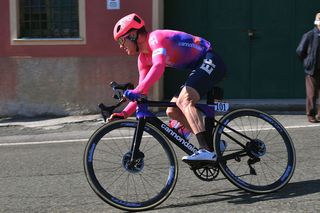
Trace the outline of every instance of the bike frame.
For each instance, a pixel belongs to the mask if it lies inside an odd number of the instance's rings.
[[[176,129],[170,127],[159,119],[156,115],[148,110],[148,107],[178,107],[174,102],[169,102],[145,101],[143,103],[138,101],[138,109],[136,113],[136,117],[138,120],[138,124],[135,130],[131,151],[133,153],[131,161],[133,159],[136,153],[138,153],[143,132],[146,123],[150,124],[159,130],[170,140],[186,153],[190,155],[197,151],[199,149],[194,145],[185,139]],[[214,112],[209,106],[202,104],[197,104],[196,107],[200,109],[199,106],[207,110],[203,110],[208,114],[214,119]]]
[[[147,128],[145,123],[149,123],[163,133],[165,136],[182,150],[189,155],[194,153],[199,149],[194,145],[185,139],[175,128],[171,128],[166,124],[159,119],[156,115],[148,110],[148,107],[177,107],[176,103],[172,102],[154,101],[150,101],[144,100],[142,101],[138,101],[138,109],[136,113],[136,117],[138,120],[138,124],[135,130],[133,141],[131,149],[131,160],[134,161],[134,157],[139,151],[140,144],[144,128]],[[194,106],[205,114],[205,130],[213,133],[215,127],[215,123],[220,124],[232,131],[237,133],[237,134],[241,135],[251,141],[251,139],[239,132],[221,123],[215,119],[215,109],[218,105],[216,103],[212,104],[201,104],[199,103]],[[242,155],[247,152],[243,149],[242,151],[225,156],[221,159],[225,160],[234,158],[237,155]],[[224,133],[225,134],[244,148],[246,146]],[[210,134],[211,142],[214,134]]]

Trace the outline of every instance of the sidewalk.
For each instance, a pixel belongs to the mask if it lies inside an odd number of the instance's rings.
[[[223,100],[230,104],[230,110],[241,108],[252,108],[257,109],[271,113],[295,113],[293,114],[299,113],[304,114],[305,108],[305,99],[234,99],[232,100]],[[51,126],[61,125],[71,123],[77,123],[102,120],[101,114],[96,114],[94,115],[86,115],[70,116],[55,118],[42,117],[36,118],[0,118],[0,127],[19,126],[33,128]],[[164,115],[165,113],[161,111],[160,115]]]
[[[305,113],[305,99],[234,99],[232,100],[227,100],[230,104],[231,105],[231,109],[240,108],[253,108],[268,112],[298,112]]]

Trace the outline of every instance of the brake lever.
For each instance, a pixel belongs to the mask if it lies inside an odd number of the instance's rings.
[[[128,100],[124,97],[122,97],[119,102],[115,105],[111,106],[106,106],[102,103],[101,102],[98,106],[101,110],[101,114],[104,120],[105,123],[107,120],[116,108],[120,106],[122,104]]]
[[[134,87],[135,86],[131,83],[130,82],[128,83],[119,84],[114,81],[113,80],[110,84],[111,87],[115,89],[124,90],[122,91],[129,89],[133,89]]]
[[[118,101],[119,102],[115,105],[111,106],[106,106],[102,103],[101,103],[97,106],[100,108],[101,112],[101,114],[105,122],[107,121],[107,118],[109,118],[115,109],[128,100],[123,96],[123,94],[124,90],[129,89],[133,89],[134,87],[132,83],[120,84],[119,84],[114,81],[113,81],[109,83],[114,93],[113,98],[117,99]]]
[[[106,122],[107,118],[111,116],[110,115],[114,112],[112,111],[117,107],[115,106],[106,106],[102,103],[101,103],[97,106],[100,108],[102,117],[103,117],[105,123]]]

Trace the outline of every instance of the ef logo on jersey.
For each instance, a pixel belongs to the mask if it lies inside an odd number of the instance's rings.
[[[205,59],[204,58],[203,63],[200,68],[201,69],[208,73],[210,75],[215,68],[216,66],[211,59]]]
[[[152,36],[149,38],[149,42],[151,46],[158,44],[158,40],[157,40],[156,36],[152,35],[154,36]]]

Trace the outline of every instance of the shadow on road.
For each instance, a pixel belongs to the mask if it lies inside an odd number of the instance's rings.
[[[161,207],[154,209],[161,209],[183,207],[192,206],[223,201],[224,201],[236,204],[251,204],[262,201],[273,200],[285,199],[297,197],[316,193],[320,192],[320,179],[316,180],[311,180],[298,182],[290,183],[283,189],[277,192],[268,194],[258,195],[246,192],[242,190],[238,189],[218,192],[207,194],[196,195],[190,196],[193,200],[198,199],[200,200],[196,201],[192,201],[188,200],[187,202],[183,202],[171,205]],[[216,197],[211,199],[210,197]]]

